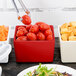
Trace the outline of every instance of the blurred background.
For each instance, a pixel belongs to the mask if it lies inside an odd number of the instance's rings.
[[[38,21],[42,21],[48,23],[46,24],[52,25],[54,26],[55,34],[56,38],[58,36],[57,31],[57,26],[62,24],[66,22],[75,21],[76,21],[76,0],[23,0],[24,3],[31,12],[32,24],[33,24]],[[10,37],[13,38],[15,26],[18,25],[23,24],[17,20],[17,16],[16,11],[13,5],[12,0],[0,0],[0,25],[7,25],[11,26],[11,33]],[[21,7],[18,1],[19,0],[15,0],[16,3],[20,11],[20,13],[23,13],[24,12]]]

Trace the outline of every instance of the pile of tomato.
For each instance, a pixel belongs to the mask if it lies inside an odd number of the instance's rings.
[[[53,34],[50,26],[47,24],[43,22],[37,22],[37,23],[33,25],[31,24],[30,24],[26,26],[19,26],[17,30],[16,37],[17,39],[15,40],[52,40],[53,38]]]

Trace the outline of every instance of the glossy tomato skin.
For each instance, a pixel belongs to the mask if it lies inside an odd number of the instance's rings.
[[[18,27],[18,30],[20,30],[24,32],[24,34],[25,36],[28,32],[25,27],[21,26],[22,27]]]
[[[27,36],[28,40],[36,40],[37,38],[35,34],[33,33],[28,33]]]
[[[39,27],[37,25],[33,25],[33,27],[32,25],[29,31],[33,33],[37,33],[39,31]]]
[[[44,32],[45,36],[52,35],[52,31],[53,30],[49,29]]]
[[[23,29],[23,31],[25,35],[29,32],[26,30],[26,27],[24,31]]]
[[[31,28],[32,24],[31,24],[25,27],[27,28],[25,29],[29,30]]]
[[[45,24],[42,24],[39,26],[41,31],[44,31],[51,28],[50,27],[49,25],[44,23]]]
[[[16,35],[17,37],[24,36],[24,34],[23,30],[18,30]]]
[[[53,38],[53,36],[52,35],[48,35],[46,39],[47,40],[52,40]]]
[[[22,20],[23,18],[22,23],[26,25],[32,24],[31,23],[31,19],[28,15],[24,15],[23,17],[22,15]]]
[[[17,30],[24,30],[25,28],[26,27],[21,26],[17,28],[19,29]]]
[[[27,36],[21,36],[16,39],[17,41],[22,40],[26,41],[27,40]]]
[[[38,40],[45,40],[45,36],[42,32],[38,32],[37,37]]]
[[[42,24],[46,24],[43,22],[38,22],[34,24],[36,24],[36,25],[40,26]]]

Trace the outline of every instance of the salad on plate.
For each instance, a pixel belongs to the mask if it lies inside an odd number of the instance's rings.
[[[65,72],[63,73],[61,73],[57,71],[56,72],[54,68],[51,68],[49,69],[45,66],[41,66],[41,64],[39,64],[39,67],[33,71],[31,72],[29,72],[25,75],[23,76],[72,76],[72,75]]]

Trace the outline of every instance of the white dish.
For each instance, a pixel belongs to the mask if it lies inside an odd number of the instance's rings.
[[[46,65],[48,69],[52,68],[56,68],[56,71],[58,71],[62,73],[66,72],[70,74],[72,74],[72,76],[76,76],[76,70],[66,66],[54,64],[45,64],[41,66],[45,66]],[[26,69],[19,73],[17,76],[22,76],[26,75],[26,73],[30,72],[31,70],[31,72],[35,70],[33,69],[36,69],[39,65],[35,66],[34,66]]]
[[[76,41],[64,41],[61,39],[60,28],[62,26],[58,26],[58,31],[60,43],[60,47],[61,57],[61,61],[64,63],[69,63],[76,62]]]
[[[6,41],[0,41],[0,48],[3,47],[1,45],[6,45],[10,43],[10,33],[11,27],[10,26],[6,26],[9,27],[8,36]],[[6,58],[4,55],[2,59],[0,59],[0,63],[8,63],[9,55],[10,54],[9,52],[6,56]],[[4,50],[5,52],[4,53],[8,52]],[[1,49],[0,52],[2,52]],[[10,50],[9,51],[10,53]],[[1,56],[2,56],[2,55],[1,54]]]

